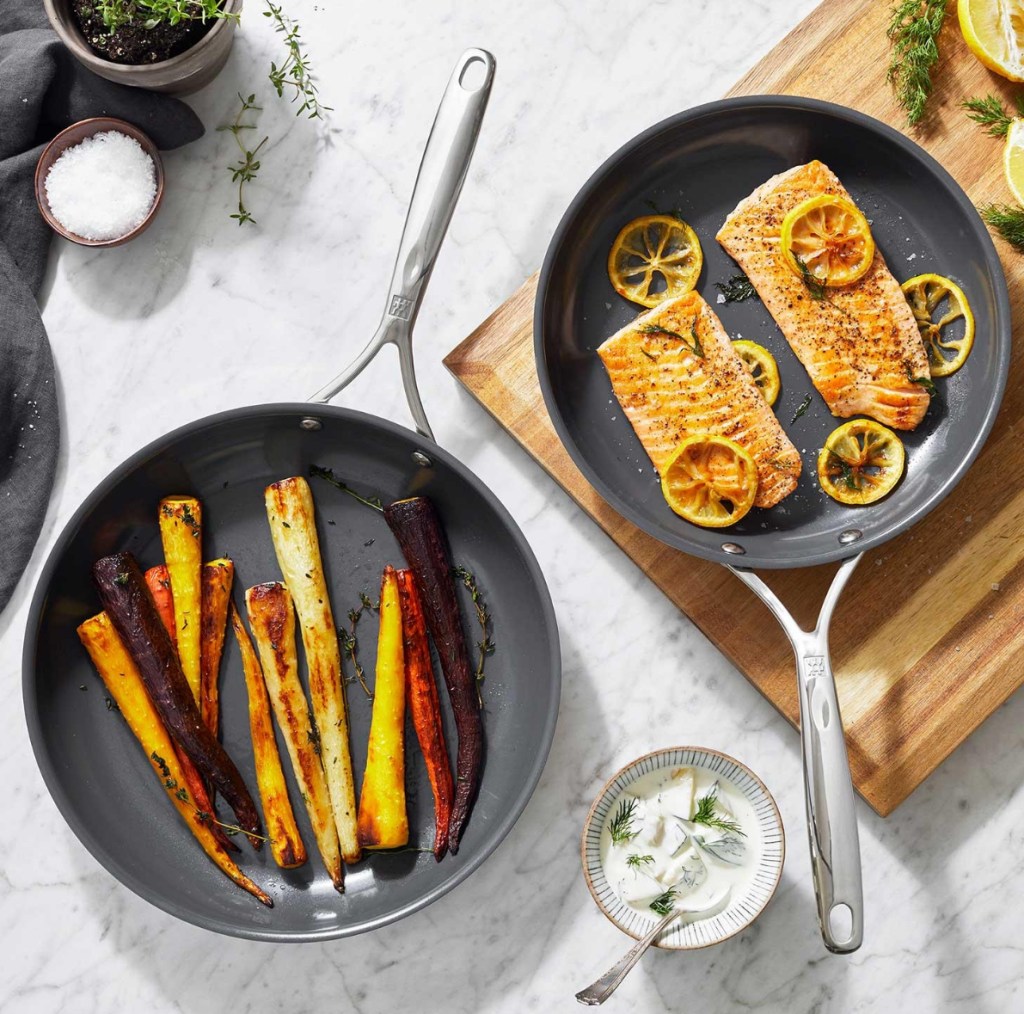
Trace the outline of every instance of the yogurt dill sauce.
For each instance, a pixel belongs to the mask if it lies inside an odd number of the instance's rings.
[[[759,823],[747,797],[728,779],[698,767],[681,767],[651,771],[635,781],[610,810],[601,834],[601,856],[606,879],[621,900],[633,910],[652,919],[676,909],[684,920],[693,921],[714,916],[744,894],[757,869],[761,845]]]

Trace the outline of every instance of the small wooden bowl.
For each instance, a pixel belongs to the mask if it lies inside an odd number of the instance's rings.
[[[761,780],[742,763],[721,752],[701,747],[675,747],[654,751],[627,764],[608,780],[596,798],[586,818],[581,839],[581,855],[584,877],[593,899],[604,915],[622,931],[635,939],[641,939],[658,919],[645,917],[621,900],[606,879],[601,854],[601,835],[610,811],[623,793],[639,778],[655,770],[683,767],[696,767],[729,779],[750,802],[758,821],[757,834],[761,849],[758,869],[745,894],[731,899],[723,911],[713,916],[688,922],[680,917],[669,925],[654,943],[656,947],[672,950],[694,950],[723,942],[745,929],[757,918],[773,897],[780,881],[785,857],[784,829],[775,801]]]
[[[96,117],[76,122],[55,136],[44,149],[37,163],[34,180],[36,201],[42,216],[54,231],[71,242],[87,247],[112,247],[121,245],[136,237],[147,228],[155,216],[162,201],[164,189],[164,170],[159,151],[153,141],[135,126],[121,119],[106,117]],[[145,219],[131,231],[122,236],[107,240],[89,240],[71,232],[55,219],[49,207],[46,194],[45,181],[50,169],[65,150],[96,134],[107,131],[116,131],[134,138],[153,161],[156,175],[156,194],[152,205]]]

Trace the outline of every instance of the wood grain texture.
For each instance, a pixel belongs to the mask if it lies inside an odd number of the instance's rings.
[[[863,798],[885,817],[1024,680],[1024,639],[1015,636],[1024,621],[1023,537],[1024,492],[1015,481],[1024,466],[1018,431],[1024,426],[1024,363],[1015,354],[1002,410],[983,452],[965,480],[944,503],[914,529],[867,555],[840,603],[832,625],[832,649],[854,781]],[[769,619],[765,607],[723,568],[669,549],[622,518],[590,487],[560,444],[544,408],[533,362],[532,325],[536,274],[445,359],[448,368],[794,726],[799,721],[793,658],[783,632]],[[905,122],[884,79],[889,52],[884,30],[890,5],[874,0],[826,0],[728,94],[785,93],[818,97],[851,106],[905,130]],[[910,133],[952,173],[976,203],[1006,200],[999,145],[968,122],[958,104],[966,97],[991,91],[1009,96],[1011,87],[985,70],[965,49],[952,10],[940,40],[942,56],[929,121]],[[834,567],[762,573],[801,623],[811,626]],[[1024,258],[997,240],[1010,287],[1014,321],[1020,321],[1024,291]]]

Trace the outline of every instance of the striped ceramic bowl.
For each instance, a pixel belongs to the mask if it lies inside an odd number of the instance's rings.
[[[699,747],[673,747],[646,754],[619,770],[604,786],[591,807],[584,826],[581,845],[583,871],[589,889],[599,908],[621,930],[638,940],[646,934],[658,918],[653,912],[649,918],[633,909],[620,899],[605,877],[601,854],[601,834],[610,813],[622,794],[641,776],[662,768],[696,767],[728,779],[746,796],[759,822],[760,850],[759,864],[747,889],[730,900],[726,908],[710,918],[687,921],[684,916],[672,922],[655,943],[658,947],[681,950],[699,949],[719,943],[739,933],[754,921],[773,897],[781,877],[785,853],[784,831],[777,806],[764,784],[747,767],[726,754]]]

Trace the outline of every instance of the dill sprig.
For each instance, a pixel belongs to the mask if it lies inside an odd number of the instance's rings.
[[[720,291],[726,303],[743,301],[757,295],[756,289],[745,274],[741,272],[733,276],[726,282],[716,282],[715,287]]]
[[[675,888],[669,888],[650,903],[649,908],[661,916],[668,916],[674,909],[674,903],[679,894]]]
[[[716,828],[725,832],[745,836],[739,825],[736,821],[723,817],[717,813],[718,801],[718,788],[716,784],[703,796],[698,799],[697,810],[692,819],[693,822]]]
[[[932,70],[939,57],[937,39],[946,15],[947,0],[899,0],[892,8],[887,34],[892,46],[892,54],[887,73],[887,81],[892,84],[899,104],[906,111],[908,124],[914,126],[924,118],[927,102],[932,89]]]
[[[478,658],[475,674],[478,703],[482,708],[483,704],[481,685],[484,678],[485,660],[496,651],[496,644],[491,635],[493,627],[492,619],[480,592],[474,575],[465,566],[456,566],[453,571],[454,576],[459,579],[470,593],[471,599],[483,639],[477,642]]]
[[[309,469],[310,477],[321,478],[328,482],[366,506],[382,512],[383,508],[380,497],[376,496],[365,497],[354,490],[334,474],[332,469],[312,464]]]
[[[828,468],[837,471],[842,481],[848,489],[856,491],[861,490],[860,473],[844,459],[830,449],[828,459]]]
[[[691,341],[687,340],[683,335],[655,324],[645,324],[639,328],[640,333],[664,336],[679,341],[697,357],[704,358],[704,352],[696,331],[696,317],[691,327]]]
[[[655,859],[652,855],[642,855],[633,853],[626,857],[626,865],[631,868],[638,869],[642,866],[654,863]]]
[[[608,826],[612,841],[616,844],[626,844],[640,832],[632,827],[636,815],[637,803],[636,798],[623,799]]]
[[[678,207],[670,209],[661,209],[651,200],[645,200],[644,204],[652,210],[656,215],[673,218],[679,221],[685,221],[680,209]]]
[[[810,406],[812,401],[811,397],[808,393],[804,398],[800,405],[798,407],[791,421],[791,425],[794,423],[806,413]]]
[[[356,634],[357,625],[365,611],[379,611],[379,601],[375,604],[365,592],[360,592],[360,607],[349,610],[347,617],[350,624],[349,628],[342,627],[338,628],[339,643],[343,657],[351,661],[355,675],[347,679],[348,683],[353,678],[357,679],[368,698],[373,699],[373,694],[368,685],[364,671],[358,658],[358,640]]]
[[[915,377],[910,369],[907,367],[906,372],[907,379],[912,383],[922,386],[929,394],[933,398],[938,397],[938,391],[931,377]]]
[[[288,55],[280,67],[272,60],[269,78],[278,96],[283,97],[286,88],[293,90],[292,101],[303,100],[296,110],[296,116],[306,112],[309,118],[324,118],[323,113],[331,111],[331,107],[320,104],[309,58],[304,51],[299,24],[283,13],[282,7],[266,0],[266,9],[262,14],[273,21],[275,31],[282,34]]]
[[[982,98],[974,97],[963,102],[962,106],[967,112],[968,118],[987,128],[986,132],[992,137],[1005,137],[1015,117],[1010,115],[999,98],[990,94]],[[1018,95],[1015,100],[1017,117],[1024,117],[1024,95]]]
[[[239,226],[245,223],[257,224],[244,202],[244,186],[255,179],[261,166],[257,156],[268,140],[266,136],[251,150],[247,148],[242,138],[243,131],[255,129],[255,124],[241,122],[247,113],[262,111],[255,103],[255,94],[250,94],[247,98],[237,93],[241,104],[232,124],[218,127],[218,131],[231,132],[241,153],[237,163],[227,166],[227,171],[231,173],[232,182],[238,184],[238,211],[229,217],[238,221]]]
[[[816,301],[820,301],[825,299],[826,283],[817,277],[810,269],[802,257],[791,249],[791,251],[800,271],[802,280],[811,298]]]
[[[1020,251],[1024,251],[1024,209],[1018,205],[1000,204],[994,203],[982,206],[978,209],[984,221],[1006,241]]]

